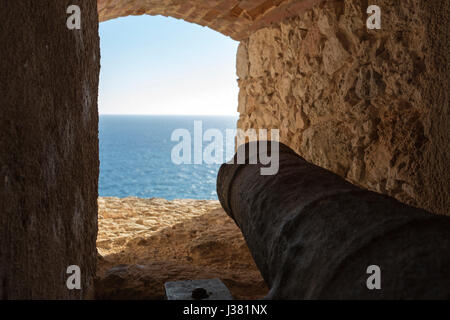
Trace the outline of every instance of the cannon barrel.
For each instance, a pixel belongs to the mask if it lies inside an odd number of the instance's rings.
[[[284,144],[279,143],[279,171],[274,175],[261,175],[260,169],[266,166],[258,160],[256,164],[249,164],[249,160],[256,155],[249,152],[257,142],[251,142],[241,146],[238,151],[246,150],[245,164],[237,164],[237,153],[233,160],[221,166],[217,181],[217,190],[220,202],[227,213],[236,223],[241,230],[257,266],[270,289],[267,299],[450,299],[450,217],[437,215],[401,203],[393,198],[359,188],[334,173],[309,163]],[[380,270],[368,268],[376,265]]]

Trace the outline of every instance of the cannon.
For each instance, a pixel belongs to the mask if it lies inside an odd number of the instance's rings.
[[[391,197],[366,190],[352,184],[336,174],[308,162],[287,146],[279,142],[279,171],[273,175],[262,175],[260,169],[268,164],[260,161],[262,149],[266,152],[269,147],[261,148],[261,143],[274,144],[269,141],[249,142],[240,146],[233,160],[222,165],[218,173],[217,191],[221,205],[241,230],[254,260],[270,290],[266,299],[450,299],[450,217],[437,215],[402,203]],[[237,162],[239,152],[245,152],[245,161]]]

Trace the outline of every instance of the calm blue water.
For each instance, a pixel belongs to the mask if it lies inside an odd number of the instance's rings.
[[[181,128],[189,130],[192,137],[192,159],[194,155],[193,143],[194,139],[194,120],[202,120],[203,132],[211,127],[222,131],[224,139],[224,147],[234,145],[234,141],[226,141],[225,129],[235,129],[237,118],[230,116],[120,116],[101,115],[99,125],[100,155],[100,165],[99,196],[106,196],[122,197],[133,196],[144,198],[156,197],[170,199],[181,199],[185,198],[198,199],[217,199],[216,188],[216,177],[220,165],[214,164],[189,165],[185,164],[177,165],[172,162],[171,157],[172,148],[177,145],[179,141],[171,141],[172,132],[176,129]],[[211,142],[203,142],[204,149]],[[225,150],[223,161],[230,160],[225,158]]]

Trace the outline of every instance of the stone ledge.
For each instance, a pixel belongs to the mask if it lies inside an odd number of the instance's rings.
[[[99,229],[97,241],[97,248],[99,253],[97,270],[96,293],[97,299],[163,299],[165,295],[164,290],[164,283],[170,281],[219,278],[225,283],[235,297],[239,299],[249,299],[262,298],[268,290],[251,256],[240,230],[221,208],[218,201],[198,200],[178,200],[127,198],[99,198]]]

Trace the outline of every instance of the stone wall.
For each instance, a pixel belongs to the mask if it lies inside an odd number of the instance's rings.
[[[98,150],[98,121],[97,100],[99,65],[100,61],[97,10],[95,0],[76,0],[82,11],[82,30],[69,30],[66,26],[66,9],[72,2],[57,0],[38,1],[22,0],[18,1],[2,1],[0,13],[0,41],[2,45],[0,64],[0,222],[0,299],[77,299],[86,297],[93,283],[96,264]],[[81,290],[70,290],[66,287],[67,269],[71,265],[78,265],[81,269]]]
[[[392,195],[401,201],[439,213],[450,214],[450,177],[448,166],[450,162],[448,82],[448,26],[449,9],[444,1],[404,0],[377,0],[370,3],[380,5],[382,12],[382,30],[367,30],[366,25],[368,1],[348,0],[322,3],[302,15],[256,32],[239,45],[237,61],[237,72],[239,79],[239,128],[280,128],[280,140],[294,149],[309,161],[328,169],[359,185],[381,193]]]

